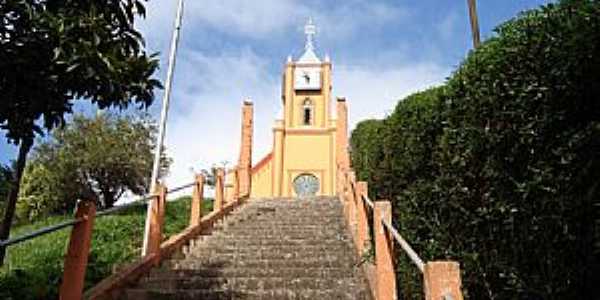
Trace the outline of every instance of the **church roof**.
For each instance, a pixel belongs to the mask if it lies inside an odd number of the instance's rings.
[[[306,49],[302,56],[298,59],[297,63],[321,63],[321,61],[316,54],[313,49]]]

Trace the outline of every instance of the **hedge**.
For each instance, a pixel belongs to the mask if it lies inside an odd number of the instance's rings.
[[[393,200],[395,223],[426,260],[453,259],[462,262],[465,297],[471,299],[593,299],[600,291],[595,281],[600,274],[600,80],[600,2],[588,0],[558,2],[525,12],[498,27],[495,35],[470,54],[443,86],[412,95],[400,101],[393,114],[383,120],[370,120],[360,123],[351,135],[353,165],[360,179],[368,181],[372,198]],[[399,294],[404,298],[421,298],[420,276],[402,254],[398,252]]]

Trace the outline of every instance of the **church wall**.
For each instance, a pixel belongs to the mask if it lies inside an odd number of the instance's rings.
[[[233,169],[229,170],[227,170],[226,173],[224,183],[224,198],[226,202],[229,202],[233,200],[235,191],[235,174]]]
[[[320,189],[317,195],[333,195],[333,172],[332,167],[334,159],[334,144],[333,133],[328,130],[298,130],[296,131],[289,131],[286,135],[284,143],[285,153],[283,160],[284,169],[282,173],[282,183],[283,187],[282,192],[283,196],[295,196],[292,183],[296,176],[304,173],[308,173],[312,174],[318,178],[320,183]]]
[[[252,169],[252,181],[251,197],[272,197],[272,153],[270,153],[253,168]]]

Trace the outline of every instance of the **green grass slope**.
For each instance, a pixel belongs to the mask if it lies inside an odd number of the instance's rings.
[[[0,268],[0,299],[58,299],[58,289],[62,275],[63,265],[63,258],[66,252],[70,229],[65,229],[49,234],[9,247],[7,259],[4,267]],[[89,258],[86,276],[86,290],[109,275],[116,269],[138,258],[141,251],[146,206],[139,206],[130,208],[113,215],[106,216],[96,220],[93,233],[92,248]],[[165,226],[165,238],[181,231],[188,225],[191,197],[182,197],[167,204]],[[14,229],[11,236],[15,237],[71,218],[71,216],[54,216],[30,225],[21,226]],[[212,202],[204,202],[204,212],[212,210]]]

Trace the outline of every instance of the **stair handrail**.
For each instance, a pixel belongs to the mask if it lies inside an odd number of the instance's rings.
[[[423,261],[410,245],[399,233],[391,224],[382,218],[380,220],[382,223],[392,235],[396,241],[406,253],[414,264],[415,264],[422,273],[424,272],[424,265]]]
[[[0,240],[0,247],[6,247],[21,243],[38,237],[58,231],[62,229],[76,225],[84,221],[84,218],[72,218],[55,224],[40,228],[28,233],[22,235],[17,237],[11,238],[4,240]],[[122,205],[112,207],[101,211],[96,213],[96,217],[99,217],[111,214],[125,209],[133,206],[142,204],[146,204],[145,200],[146,201],[151,199],[156,196],[153,194],[149,194],[139,199]],[[84,201],[80,199],[77,203]]]
[[[368,187],[366,182],[362,181],[357,182],[354,171],[350,168],[345,170],[340,168],[337,172],[342,179],[341,184],[340,197],[344,204],[345,216],[355,239],[356,248],[361,256],[368,251],[365,244],[371,244],[368,236],[369,228],[373,229],[375,252],[375,266],[367,266],[367,271],[372,292],[377,300],[388,300],[397,299],[396,282],[393,253],[393,240],[397,243],[423,275],[425,299],[462,300],[463,296],[461,290],[460,267],[458,263],[453,261],[436,261],[424,262],[417,253],[392,224],[391,202],[386,200],[372,201],[368,195]],[[373,225],[369,225],[366,216],[367,207],[371,212]]]
[[[422,273],[424,269],[424,265],[423,261],[406,240],[403,238],[395,227],[383,219],[380,219],[381,221],[387,228],[398,243],[401,247],[407,254],[413,263],[418,267]],[[374,205],[372,200],[366,195],[361,193],[361,198],[368,207],[374,210]],[[351,181],[352,188],[355,189],[355,183]]]
[[[151,236],[146,243],[154,243],[152,252],[141,260],[140,263],[153,266],[160,262],[161,257],[160,253],[161,249],[163,227],[167,195],[173,193],[194,187],[194,193],[192,199],[192,210],[188,229],[201,226],[203,193],[198,189],[203,189],[205,176],[198,174],[193,182],[184,184],[168,189],[163,184],[159,183],[156,190],[133,201],[96,212],[96,201],[84,200],[77,200],[74,217],[59,223],[47,226],[14,238],[0,240],[0,247],[9,247],[48,234],[67,228],[72,227],[66,254],[64,258],[64,269],[62,281],[59,291],[60,299],[82,299],[85,275],[91,246],[92,231],[95,219],[113,214],[135,206],[148,205],[152,200],[155,214],[152,225]],[[235,203],[229,203],[225,206],[222,190],[220,196],[213,200],[220,203],[220,210],[212,211],[216,217],[222,216],[225,210],[229,211],[242,199],[233,199]],[[217,175],[219,183],[223,182],[223,173]],[[223,189],[222,183],[218,188]],[[200,212],[193,212],[194,208]]]

